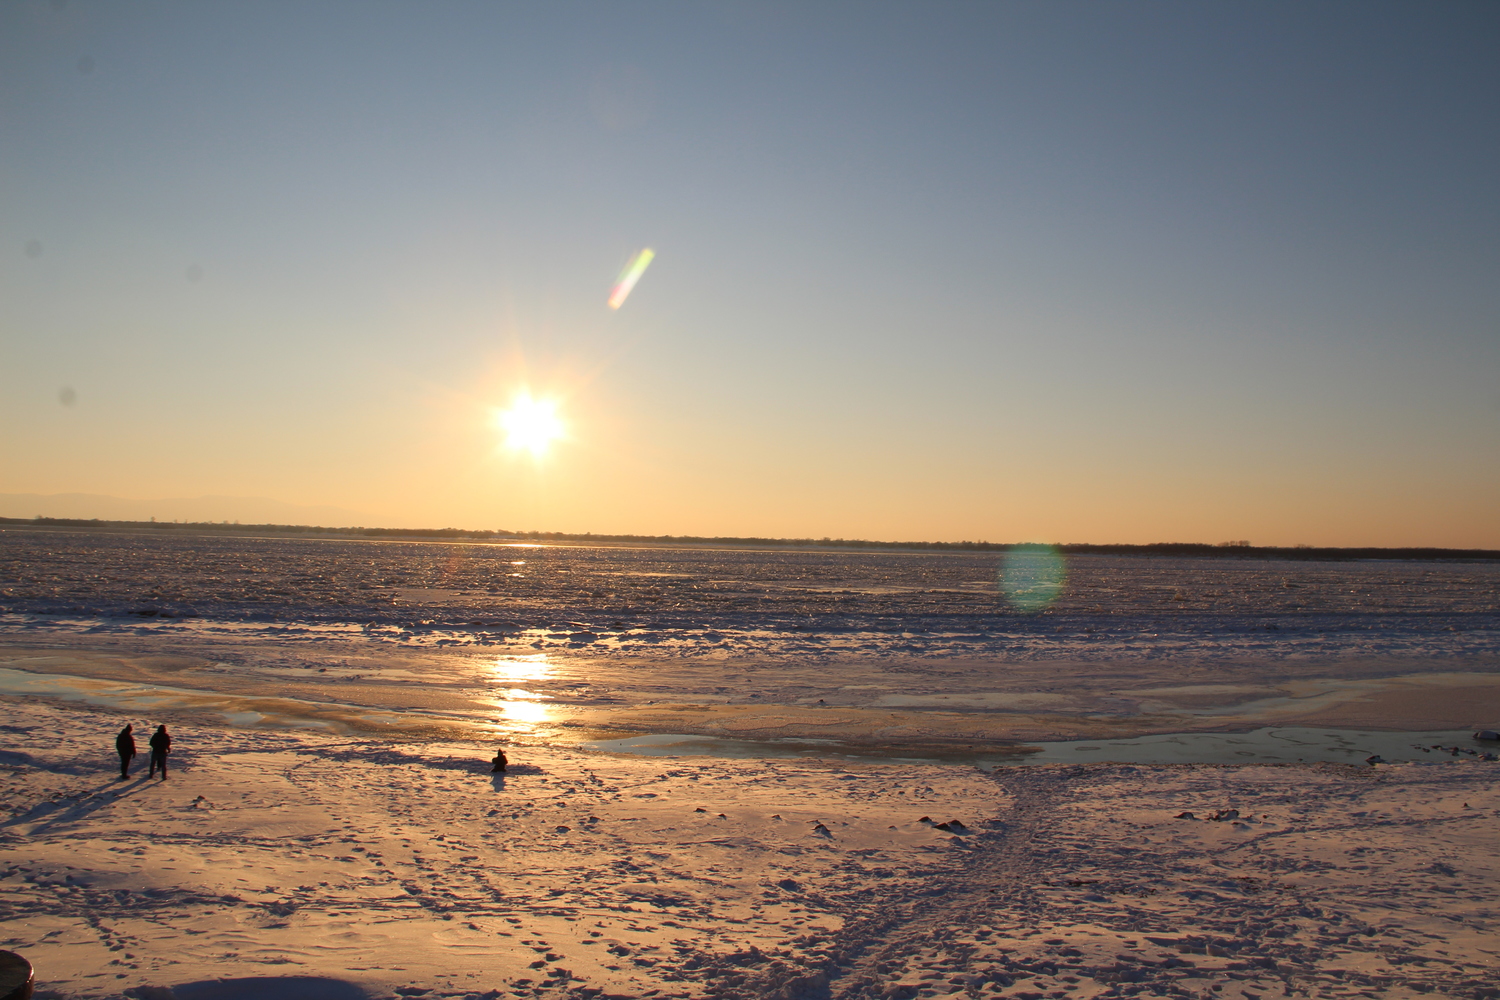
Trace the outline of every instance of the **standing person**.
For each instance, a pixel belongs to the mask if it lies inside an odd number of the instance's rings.
[[[167,756],[170,750],[171,740],[164,725],[159,725],[155,733],[150,737],[149,742],[151,749],[148,779],[153,776],[159,765],[162,780],[166,780],[167,774]]]
[[[137,750],[133,734],[133,728],[132,724],[127,724],[116,737],[115,746],[121,762],[121,780],[126,780],[128,776],[128,768],[131,761],[136,754]]]

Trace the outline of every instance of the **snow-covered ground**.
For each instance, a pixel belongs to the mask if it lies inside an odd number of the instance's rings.
[[[1402,766],[1044,766],[981,771],[974,767],[612,755],[552,745],[512,745],[509,774],[488,774],[489,744],[382,740],[177,723],[169,781],[119,780],[111,750],[122,716],[12,697],[0,701],[6,815],[0,823],[0,941],[35,962],[41,997],[180,997],[406,996],[825,997],[1013,996],[1023,998],[1149,995],[1256,998],[1267,995],[1491,998],[1500,994],[1497,764],[1446,755]]]

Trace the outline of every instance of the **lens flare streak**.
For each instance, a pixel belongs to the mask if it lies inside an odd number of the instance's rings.
[[[648,248],[638,251],[620,274],[609,296],[608,304],[611,309],[617,310],[621,307],[644,272],[654,258],[654,251]]]

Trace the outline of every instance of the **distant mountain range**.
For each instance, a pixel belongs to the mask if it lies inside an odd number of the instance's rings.
[[[134,521],[242,522],[249,524],[292,524],[346,527],[372,523],[369,515],[339,507],[298,505],[266,498],[221,496],[143,500],[82,493],[58,494],[0,494],[0,517],[25,518],[44,517]]]

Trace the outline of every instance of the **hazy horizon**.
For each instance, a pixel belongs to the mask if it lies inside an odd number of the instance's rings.
[[[1281,545],[1248,539],[1220,540],[1164,537],[1145,542],[1122,543],[1111,539],[1052,538],[1034,539],[983,537],[957,539],[904,538],[868,538],[844,536],[753,536],[724,534],[700,535],[670,531],[654,534],[636,532],[564,531],[541,526],[435,523],[419,525],[391,525],[343,509],[288,504],[264,497],[210,497],[143,500],[88,494],[0,494],[0,518],[28,521],[47,520],[137,524],[156,522],[189,526],[216,526],[344,532],[373,531],[494,533],[503,536],[530,537],[597,538],[605,542],[624,539],[657,540],[679,539],[690,543],[751,541],[772,543],[901,546],[957,545],[1006,546],[1206,546],[1232,553],[1246,549],[1379,550],[1500,551],[1472,546],[1317,546],[1304,543]]]
[[[1500,137],[1500,9],[1488,3],[818,4],[181,4],[35,1],[0,7],[0,493],[233,499],[361,513],[372,527],[484,526],[600,534],[1125,542],[1249,539],[1259,545],[1500,547],[1500,193],[1492,179]],[[497,418],[522,392],[553,408],[562,433],[523,448]],[[656,256],[618,310],[605,301],[626,262],[648,247]]]

